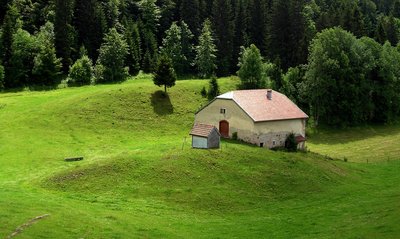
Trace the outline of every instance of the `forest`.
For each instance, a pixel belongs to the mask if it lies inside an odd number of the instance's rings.
[[[179,79],[195,77],[205,78],[238,75],[242,81],[241,88],[255,88],[270,87],[284,93],[310,115],[316,126],[320,123],[339,126],[354,125],[374,122],[383,123],[396,121],[400,115],[400,48],[398,44],[400,35],[400,0],[151,0],[0,0],[0,88],[6,91],[47,86],[54,87],[64,80],[71,86],[124,81],[130,75],[155,72],[159,64],[170,64]]]

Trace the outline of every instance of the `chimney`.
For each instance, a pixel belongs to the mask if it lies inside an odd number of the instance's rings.
[[[267,98],[268,100],[272,100],[272,90],[269,89],[267,92]]]

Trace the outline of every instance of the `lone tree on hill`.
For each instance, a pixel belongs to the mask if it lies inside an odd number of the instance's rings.
[[[160,86],[164,85],[164,92],[167,93],[167,87],[169,88],[175,85],[175,82],[177,78],[174,68],[173,68],[171,59],[167,56],[166,55],[162,55],[159,59],[156,68],[153,79],[154,84],[158,86]]]

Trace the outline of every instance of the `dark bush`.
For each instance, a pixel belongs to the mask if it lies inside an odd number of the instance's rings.
[[[294,133],[290,133],[287,138],[285,142],[285,148],[290,152],[296,152],[297,150],[297,146],[298,146]]]

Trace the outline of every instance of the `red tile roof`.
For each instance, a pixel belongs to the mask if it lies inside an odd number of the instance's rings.
[[[196,123],[193,127],[190,133],[190,135],[198,136],[203,137],[208,137],[211,133],[212,131],[215,127],[212,125],[202,124]],[[217,131],[219,134],[218,130]]]
[[[272,98],[268,100],[267,95],[268,89],[262,89],[260,90],[244,90],[229,92],[225,94],[218,96],[217,99],[230,99],[236,102],[255,122],[272,121],[280,120],[297,119],[305,119],[309,117],[295,104],[288,98],[284,95],[276,91],[272,91]]]

